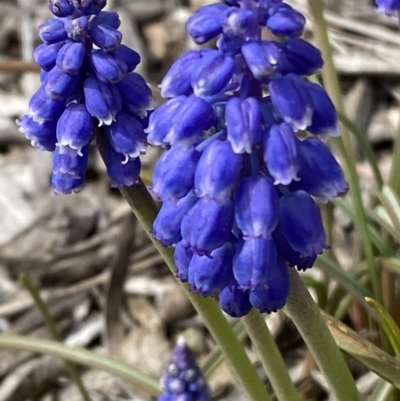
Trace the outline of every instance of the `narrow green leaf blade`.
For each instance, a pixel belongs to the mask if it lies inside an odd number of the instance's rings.
[[[395,352],[398,359],[400,359],[400,330],[396,323],[382,305],[378,302],[372,298],[366,297],[365,299],[368,304],[376,311],[380,322],[382,327],[386,334]]]
[[[387,401],[392,394],[395,390],[393,386],[389,383],[383,380],[381,380],[375,388],[371,395],[368,399],[368,401]]]
[[[116,376],[142,388],[154,396],[158,396],[160,393],[159,383],[148,375],[132,367],[127,364],[82,348],[74,348],[59,342],[27,336],[4,334],[0,333],[0,349],[11,349],[27,351],[53,356],[85,366],[96,368]]]
[[[350,292],[356,299],[362,303],[365,303],[365,297],[371,296],[371,293],[363,284],[358,281],[350,274],[345,270],[335,261],[325,255],[319,255],[317,261],[317,265],[320,265],[329,276],[338,280],[340,284]]]
[[[352,121],[343,113],[339,111],[338,116],[341,123],[348,128],[351,133],[355,136],[359,144],[367,159],[370,164],[376,180],[377,184],[381,187],[383,184],[383,180],[378,164],[377,159],[373,150],[365,135],[359,129],[356,124]]]
[[[371,343],[361,337],[349,327],[338,321],[331,316],[322,311],[322,313],[329,328],[337,344],[341,350],[347,353],[362,363],[372,371],[399,389],[400,389],[400,362]]]
[[[387,213],[387,218],[389,219],[390,223],[398,233],[400,230],[400,204],[399,200],[396,195],[393,191],[388,185],[384,185],[381,192],[377,191],[377,195]]]
[[[379,261],[383,269],[392,273],[400,275],[400,259],[396,258],[392,257],[394,258],[380,258]]]

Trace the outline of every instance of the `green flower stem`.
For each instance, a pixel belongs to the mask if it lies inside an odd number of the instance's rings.
[[[219,346],[215,346],[215,348],[209,353],[207,357],[203,363],[200,367],[206,379],[210,378],[215,371],[221,364],[225,360],[224,355]],[[242,322],[239,320],[233,327],[233,331],[241,343],[248,337],[246,330]]]
[[[395,139],[394,145],[392,165],[391,167],[390,176],[389,182],[391,187],[399,197],[400,195],[400,175],[398,172],[398,167],[400,164],[400,127],[398,127],[397,131],[397,135]]]
[[[356,158],[349,132],[343,124],[342,129],[342,135],[336,142],[344,163],[344,169],[350,184],[350,190],[356,215],[355,221],[361,234],[363,249],[370,271],[372,285],[374,297],[381,302],[383,298],[380,276],[375,262],[374,253],[368,230],[366,217],[359,182],[359,178],[356,169]],[[336,71],[333,60],[332,52],[327,32],[327,26],[323,14],[323,4],[322,0],[309,0],[309,8],[314,20],[314,34],[317,42],[322,53],[325,64],[322,73],[324,84],[329,94],[339,113],[344,114],[344,104]]]
[[[222,313],[219,306],[214,299],[208,298],[204,298],[193,292],[188,291],[188,287],[178,281],[189,299],[201,317],[213,337],[225,355],[226,359],[234,371],[235,375],[247,393],[250,401],[270,401],[271,399],[264,385],[258,376],[254,367],[251,363],[243,347],[225,318]],[[128,187],[121,188],[121,192],[127,202],[140,223],[147,233],[173,274],[175,274],[176,269],[173,257],[173,250],[165,247],[151,235],[152,225],[157,213],[157,208],[151,196],[142,182],[136,185]]]
[[[60,358],[71,362],[98,369],[116,376],[129,382],[149,392],[150,395],[157,396],[160,394],[159,383],[150,377],[126,364],[84,349],[70,347],[62,343],[55,341],[40,339],[27,336],[0,334],[0,349],[12,349],[33,352]]]
[[[300,401],[301,398],[294,385],[289,375],[288,370],[262,315],[256,309],[252,309],[250,313],[242,318],[248,334],[259,355],[262,364],[271,384],[277,398],[281,401]]]
[[[41,297],[39,292],[32,282],[29,277],[24,274],[20,278],[23,285],[30,294],[40,312],[41,312],[43,319],[50,331],[54,340],[57,341],[62,342],[62,339],[58,331],[55,323],[51,315],[47,306]],[[89,394],[84,384],[74,363],[69,361],[65,361],[67,367],[69,372],[79,391],[84,401],[91,401]]]
[[[349,369],[343,357],[323,319],[320,310],[314,302],[312,298],[297,272],[294,268],[289,268],[289,273],[291,281],[291,290],[284,311],[293,321],[307,345],[315,360],[323,374],[331,390],[331,394],[336,401],[361,401],[354,381]]]

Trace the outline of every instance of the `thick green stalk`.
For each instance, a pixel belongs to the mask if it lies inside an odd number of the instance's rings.
[[[359,230],[361,236],[364,254],[368,264],[370,271],[374,297],[382,303],[382,292],[380,276],[375,262],[374,253],[368,230],[366,217],[360,189],[359,178],[356,169],[356,156],[351,142],[351,138],[348,129],[343,124],[341,137],[336,139],[336,143],[343,160],[346,177],[349,181],[350,185],[350,190],[356,215],[355,223]],[[327,32],[327,26],[323,14],[323,4],[322,0],[309,0],[309,8],[314,20],[314,34],[319,47],[322,53],[325,64],[322,73],[324,84],[338,112],[344,115],[344,104],[336,71],[333,60],[332,52]]]
[[[219,306],[214,299],[208,298],[204,298],[193,292],[188,291],[187,286],[179,282],[189,299],[203,320],[209,331],[224,353],[226,359],[231,367],[234,371],[235,375],[247,393],[250,401],[270,401],[271,399],[265,388],[254,367],[251,363],[243,347],[225,318],[222,313]],[[152,225],[157,213],[157,208],[151,196],[142,182],[134,186],[121,188],[121,192],[142,226],[146,231],[155,246],[174,275],[176,270],[173,256],[173,250],[165,247],[151,235]]]
[[[126,364],[84,349],[74,348],[58,342],[25,336],[15,335],[0,334],[0,349],[12,349],[33,352],[60,358],[71,362],[98,369],[116,376],[129,382],[147,391],[153,396],[157,396],[160,394],[159,383],[150,377]]]
[[[265,371],[270,381],[276,396],[280,401],[300,401],[301,398],[294,385],[289,375],[288,370],[285,364],[277,346],[269,330],[263,317],[255,308],[250,313],[242,318],[243,321],[250,338],[257,351]]]
[[[297,272],[294,268],[289,268],[289,272],[291,281],[291,290],[284,311],[292,320],[296,326],[328,383],[332,396],[335,401],[361,401],[354,381],[349,369],[343,357],[323,319],[320,311],[308,291]]]
[[[29,277],[23,274],[20,279],[23,285],[30,294],[34,301],[37,307],[41,313],[44,321],[51,333],[54,340],[57,341],[62,342],[62,339],[54,321],[47,306],[41,297],[39,292],[32,282]],[[65,362],[69,372],[79,391],[84,401],[91,401],[89,394],[84,384],[74,363],[66,360]]]
[[[207,355],[207,357],[200,367],[206,379],[210,377],[221,364],[225,360],[224,355],[222,351],[219,346],[215,346],[213,350]],[[239,320],[233,327],[234,332],[237,337],[241,343],[248,337],[246,330],[242,322]]]

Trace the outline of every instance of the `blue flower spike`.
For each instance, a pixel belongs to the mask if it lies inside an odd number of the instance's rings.
[[[85,174],[88,162],[88,146],[96,139],[102,144],[107,170],[114,186],[119,187],[136,184],[139,180],[140,164],[138,156],[146,150],[146,138],[147,114],[152,108],[151,90],[141,76],[133,71],[140,62],[140,57],[137,52],[121,44],[122,34],[117,30],[120,24],[119,15],[115,12],[102,11],[106,4],[106,0],[49,0],[49,9],[54,16],[39,27],[39,35],[43,42],[35,51],[34,56],[36,62],[42,70],[41,79],[42,85],[29,101],[29,111],[18,123],[20,130],[31,141],[32,145],[54,153],[54,163],[52,183],[55,194],[76,192],[85,182]],[[106,129],[97,130],[95,126],[102,126]]]
[[[171,360],[167,366],[166,373],[161,380],[161,384],[163,391],[157,401],[211,401],[211,392],[200,369],[199,368],[189,347],[183,338],[179,338],[173,352]]]
[[[190,289],[204,296],[219,295],[220,307],[233,317],[244,316],[253,307],[269,314],[285,306],[290,288],[288,268],[306,269],[312,267],[318,255],[328,247],[319,209],[315,199],[323,203],[346,192],[348,187],[341,169],[329,148],[322,142],[326,137],[338,135],[337,114],[332,102],[323,88],[309,81],[308,76],[316,73],[323,65],[321,52],[301,37],[305,24],[305,16],[281,0],[230,0],[201,7],[188,21],[185,29],[198,45],[214,39],[217,47],[191,50],[175,61],[161,83],[161,94],[168,100],[150,116],[147,131],[149,144],[168,148],[154,169],[152,192],[164,203],[154,224],[153,235],[168,246],[176,246],[175,257],[177,275]],[[51,64],[51,50],[47,59],[43,56],[44,64]],[[265,40],[273,35],[280,40]]]

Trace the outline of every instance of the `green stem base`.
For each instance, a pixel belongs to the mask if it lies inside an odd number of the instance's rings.
[[[294,385],[289,375],[283,359],[262,315],[257,310],[253,309],[249,314],[242,318],[247,331],[252,342],[255,347],[260,358],[261,362],[274,390],[275,394],[280,401],[301,401],[301,398]]]
[[[291,281],[291,291],[286,305],[284,311],[291,319],[296,326],[328,383],[333,399],[337,401],[359,401],[361,400],[351,373],[343,357],[323,319],[320,311],[302,281],[297,271],[293,268],[289,268],[289,272]]]

